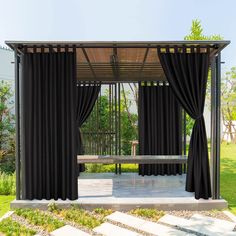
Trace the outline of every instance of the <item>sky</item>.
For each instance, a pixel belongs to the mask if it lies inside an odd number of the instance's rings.
[[[5,40],[54,40],[91,41],[144,41],[175,40],[183,40],[184,36],[189,34],[192,20],[197,19],[201,20],[205,35],[220,34],[226,40],[230,40],[231,44],[222,52],[222,61],[226,62],[222,66],[223,72],[229,70],[232,66],[236,66],[236,0],[161,0],[109,0],[0,0],[0,45],[4,46]]]

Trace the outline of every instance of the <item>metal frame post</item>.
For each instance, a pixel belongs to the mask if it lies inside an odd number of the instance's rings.
[[[16,199],[19,200],[21,199],[21,176],[20,171],[21,169],[20,164],[21,166],[20,155],[20,104],[19,89],[20,91],[19,78],[19,59],[17,51],[17,47],[16,46],[14,50],[15,66],[15,115],[16,119],[15,124],[15,130],[16,136],[15,140],[16,144],[15,157],[16,177]]]
[[[214,58],[213,59],[211,65],[211,176],[212,194],[212,198],[215,199],[219,199],[220,197],[220,141],[221,127],[220,129],[221,123],[220,115],[221,111],[220,101],[221,95],[221,57],[220,53]]]
[[[184,155],[186,155],[186,112],[184,109],[183,114],[183,137],[184,135],[183,140],[184,138],[183,143],[183,147],[184,151],[183,149]],[[184,173],[186,173],[186,164],[184,164]]]

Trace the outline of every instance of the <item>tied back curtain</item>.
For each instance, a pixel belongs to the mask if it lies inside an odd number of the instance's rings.
[[[210,59],[208,50],[205,52],[200,52],[199,48],[196,53],[192,47],[191,52],[187,52],[186,49],[181,52],[180,53],[177,47],[173,53],[168,51],[164,53],[158,50],[160,61],[165,74],[169,83],[172,88],[175,95],[184,109],[195,121],[191,137],[188,156],[188,164],[186,182],[186,191],[195,192],[195,198],[197,199],[201,198],[208,199],[211,195],[210,177],[208,153],[207,140],[205,127],[205,123],[203,115],[207,81]]]
[[[23,184],[24,188],[23,195],[23,199],[60,199],[64,200],[67,199],[74,200],[78,198],[77,173],[77,163],[76,146],[77,142],[75,104],[74,98],[76,91],[76,60],[74,52],[51,52],[47,53],[25,53],[22,58],[22,92],[23,106],[22,111],[23,117],[23,148],[24,152],[23,157]]]
[[[168,85],[151,84],[139,84],[139,153],[142,155],[182,155],[182,110],[171,89]],[[171,175],[182,174],[182,164],[141,164],[139,167],[139,175]]]
[[[81,135],[80,129],[83,124],[89,116],[93,109],[95,103],[98,97],[100,91],[101,85],[97,83],[92,84],[88,84],[78,83],[76,88],[77,92],[76,101],[77,106],[76,109],[76,114],[77,130],[78,134],[77,153],[78,155],[82,155],[84,154],[83,141]],[[85,165],[83,164],[79,164],[79,172],[85,171]]]

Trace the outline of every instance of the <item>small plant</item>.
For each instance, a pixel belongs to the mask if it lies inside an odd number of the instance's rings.
[[[31,236],[29,235],[34,235],[37,233],[34,230],[26,228],[26,227],[21,225],[17,222],[14,221],[10,218],[6,218],[8,219],[3,219],[0,223],[0,236],[2,232],[4,236],[5,235],[7,236],[18,235],[24,235]]]
[[[15,195],[15,174],[10,174],[10,175],[3,173],[0,172],[0,195]]]
[[[113,211],[111,209],[97,208],[93,210],[94,213],[99,215],[99,216],[103,218],[111,214],[112,214]]]
[[[103,223],[103,220],[98,218],[99,217],[94,216],[88,212],[83,209],[74,207],[70,209],[63,209],[57,212],[53,212],[53,213],[58,215],[63,218],[67,220],[72,221],[77,224],[84,226],[90,229],[91,229]]]
[[[53,203],[49,203],[48,206],[48,211],[53,212],[59,211],[59,209],[55,202],[51,202]]]
[[[160,219],[161,217],[165,215],[166,214],[162,211],[160,211],[155,209],[143,208],[140,208],[132,210],[129,212],[134,215],[139,216],[150,219],[154,221],[156,221]]]
[[[17,215],[22,217],[26,219],[31,223],[35,225],[40,226],[45,230],[49,232],[53,231],[65,225],[64,222],[61,221],[37,209],[36,210],[28,209],[16,209],[15,212]]]

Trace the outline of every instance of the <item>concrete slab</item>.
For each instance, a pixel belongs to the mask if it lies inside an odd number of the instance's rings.
[[[182,236],[191,235],[186,233],[170,227],[159,224],[149,221],[133,216],[120,212],[116,211],[118,212],[113,213],[105,218],[111,221],[122,224],[122,225],[130,227],[141,231],[145,233],[148,233],[153,235],[162,236],[171,235]]]
[[[236,225],[235,223],[227,221],[205,216],[198,214],[194,214],[190,219],[193,224],[201,225],[201,232],[206,234],[213,235],[219,234],[220,235],[224,234],[227,232],[233,231]]]
[[[232,231],[234,227],[233,226],[231,222],[226,222],[222,220],[222,223],[221,220],[213,221],[216,219],[208,219],[211,217],[206,217],[204,220],[204,216],[201,221],[200,218],[197,213],[196,216],[190,219],[185,219],[183,218],[170,215],[167,214],[160,219],[159,222],[162,223],[180,228],[181,229],[185,229],[190,231],[194,233],[200,233],[204,235],[214,236],[231,235],[236,235],[236,232]],[[222,226],[219,225],[222,224]]]
[[[134,228],[139,229],[142,225],[146,223],[147,221],[130,215],[120,212],[117,211],[107,216],[106,219],[111,220],[109,221],[117,222],[124,225]]]
[[[167,214],[165,215],[158,220],[158,222],[173,226],[178,227],[184,228],[187,229],[191,226],[191,222],[187,219],[181,217],[177,217],[172,215]]]
[[[224,211],[223,211],[225,215],[227,215],[232,221],[236,223],[236,216],[232,213],[226,210]]]
[[[180,236],[194,236],[194,234],[192,234],[170,227],[156,223],[152,222],[147,222],[139,228],[142,231],[146,233],[147,233],[158,236],[173,236],[171,235]]]
[[[139,236],[142,234],[139,234],[130,230],[123,228],[120,227],[109,223],[104,223],[99,226],[93,229],[94,232],[99,233],[105,236],[135,236]]]
[[[155,208],[161,210],[200,210],[223,209],[227,207],[227,203],[224,199],[216,200],[211,199],[207,200],[202,199],[198,200],[195,199],[193,193],[185,192],[185,181],[186,175],[168,176],[140,176],[136,173],[124,173],[121,175],[116,175],[112,173],[82,173],[78,180],[78,190],[79,198],[75,201],[66,200],[66,201],[59,200],[55,203],[64,208],[70,207],[71,203],[90,210],[98,207],[109,208],[120,211],[127,211],[136,208]],[[30,201],[19,200],[11,202],[11,207],[15,208],[24,207],[46,209],[48,204],[53,201],[41,200],[36,200]]]
[[[73,236],[91,236],[91,235],[83,231],[69,225],[66,225],[50,233],[50,236],[70,236],[68,235]]]

